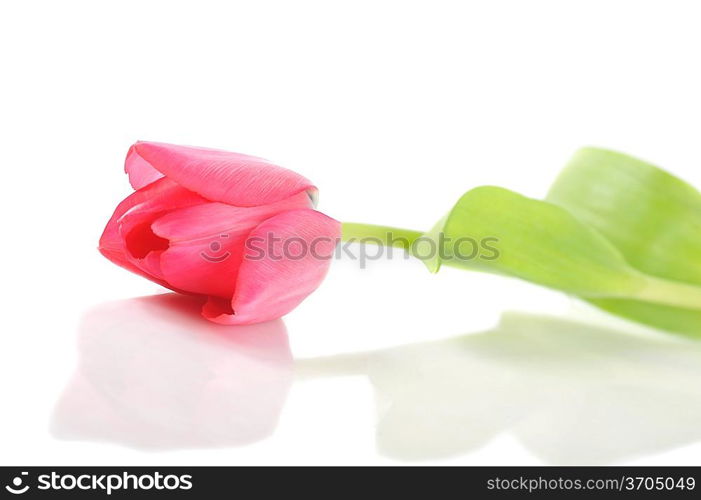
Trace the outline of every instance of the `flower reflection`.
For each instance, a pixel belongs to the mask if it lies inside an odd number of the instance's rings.
[[[198,315],[200,303],[188,297],[169,294],[128,300],[103,305],[88,313],[81,324],[79,336],[79,363],[77,372],[59,401],[52,422],[52,432],[58,437],[70,439],[106,440],[140,448],[175,448],[243,445],[262,439],[273,432],[292,381],[292,359],[284,325],[281,320],[248,326],[228,327],[205,322]]]

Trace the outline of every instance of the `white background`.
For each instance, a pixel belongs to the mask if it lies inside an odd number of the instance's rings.
[[[493,183],[540,197],[573,151],[584,144],[614,148],[649,159],[701,187],[701,69],[701,8],[693,1],[502,1],[194,2],[121,1],[117,2],[4,2],[0,8],[0,157],[2,177],[2,325],[0,329],[0,464],[394,464],[398,463],[515,464],[568,463],[701,464],[701,346],[676,342],[593,311],[560,294],[504,278],[447,269],[430,276],[420,263],[398,259],[373,262],[363,271],[351,260],[335,262],[324,285],[281,323],[245,331],[215,331],[195,314],[173,312],[161,299],[131,299],[165,291],[111,264],[96,251],[97,240],[115,205],[131,191],[121,165],[131,142],[147,140],[215,147],[266,157],[313,180],[321,191],[320,209],[337,219],[428,229],[466,189]]]

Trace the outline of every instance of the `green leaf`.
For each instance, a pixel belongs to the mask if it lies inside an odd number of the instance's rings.
[[[629,296],[643,289],[647,279],[628,265],[618,250],[599,233],[583,223],[562,208],[550,203],[529,198],[500,187],[484,186],[466,192],[445,218],[425,236],[438,243],[441,232],[443,255],[438,260],[443,264],[462,268],[492,272],[516,277],[571,293],[592,297],[615,296]],[[499,251],[498,255],[480,251],[475,255],[475,245],[482,251],[486,239]],[[435,259],[427,263],[430,270],[436,269]]]
[[[618,299],[701,310],[701,288],[644,274],[630,265],[619,250],[597,230],[580,220],[567,210],[550,202],[531,199],[503,188],[486,186],[473,189],[463,196],[444,219],[421,237],[436,243],[442,250],[441,256],[427,261],[430,270],[436,269],[436,262],[460,268],[490,272],[514,277],[580,296],[598,303],[603,300]],[[497,255],[482,252],[486,240],[499,250]]]
[[[693,187],[658,167],[620,153],[596,148],[585,148],[577,152],[551,188],[546,200],[565,208],[582,221],[596,229],[617,247],[631,266],[649,275],[691,285],[701,285],[701,194]],[[635,300],[606,300],[592,300],[595,305],[611,312],[664,329],[701,336],[701,310],[652,304]]]

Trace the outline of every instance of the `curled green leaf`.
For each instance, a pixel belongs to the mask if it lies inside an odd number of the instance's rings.
[[[578,218],[596,229],[618,248],[630,265],[644,273],[675,282],[701,287],[701,194],[692,186],[654,165],[620,153],[596,148],[584,148],[576,153],[549,191],[546,199],[565,208]],[[699,308],[675,307],[631,300],[607,300],[593,300],[595,305],[614,313],[661,328],[701,336],[701,312]]]
[[[577,218],[564,208],[548,202],[529,198],[503,188],[485,186],[474,189],[465,194],[439,224],[423,237],[439,242],[442,254],[428,261],[429,269],[435,268],[435,258],[445,265],[511,276],[593,300],[608,298],[633,299],[652,303],[697,308],[701,309],[701,288],[644,274],[630,265],[619,250],[597,230]],[[493,242],[499,253],[486,256],[480,252],[475,252],[476,244],[483,248],[485,240]]]
[[[516,277],[571,293],[590,296],[628,296],[644,287],[646,279],[627,264],[618,250],[595,230],[581,222],[564,209],[551,203],[529,198],[500,187],[482,186],[464,194],[439,225],[425,236],[435,240],[442,234],[442,256],[437,257],[441,263],[455,267],[492,272]],[[491,241],[498,252],[497,256],[474,252],[475,243],[482,247],[485,241]]]

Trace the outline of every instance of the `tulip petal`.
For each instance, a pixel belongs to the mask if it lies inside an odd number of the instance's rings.
[[[251,231],[263,221],[284,211],[311,207],[311,202],[307,194],[303,192],[277,203],[256,207],[237,207],[220,203],[210,202],[169,212],[153,222],[152,228],[155,235],[169,242],[169,248],[160,255],[160,269],[165,279],[174,286],[205,295],[223,297],[230,301],[233,294],[239,268],[244,252],[245,241]]]
[[[208,319],[221,324],[250,324],[278,318],[291,311],[319,286],[327,272],[337,242],[340,237],[340,223],[312,209],[302,209],[284,212],[264,221],[251,232],[248,238],[244,257],[240,265],[234,296],[230,304],[216,298],[210,299],[201,312]]]
[[[128,151],[125,163],[125,171],[128,175],[130,183],[135,191],[163,177],[163,174],[158,171],[139,155],[134,146],[131,146]]]
[[[261,158],[231,152],[150,142],[137,142],[131,148],[128,156],[126,169],[133,185],[142,185],[155,177],[154,169],[187,189],[191,190],[212,201],[245,207],[258,206],[278,202],[301,192],[308,192],[310,197],[315,198],[317,189],[305,178],[294,172],[275,165]]]
[[[156,234],[173,242],[206,238],[230,231],[239,232],[241,227],[246,227],[248,232],[264,220],[285,211],[308,208],[312,208],[311,199],[304,193],[300,193],[277,203],[256,207],[239,207],[216,202],[207,202],[203,204],[172,211],[155,222],[153,228]]]
[[[159,269],[164,280],[176,287],[193,293],[209,296],[232,297],[243,253],[243,249],[247,235],[252,227],[248,227],[240,233],[232,231],[226,232],[198,240],[187,240],[173,244],[159,255]]]
[[[164,281],[154,254],[163,251],[163,242],[156,239],[150,228],[150,223],[165,211],[198,204],[207,203],[205,199],[194,193],[185,189],[168,179],[163,178],[134,192],[118,205],[104,230],[99,243],[99,251],[113,263],[176,291],[182,291]]]

